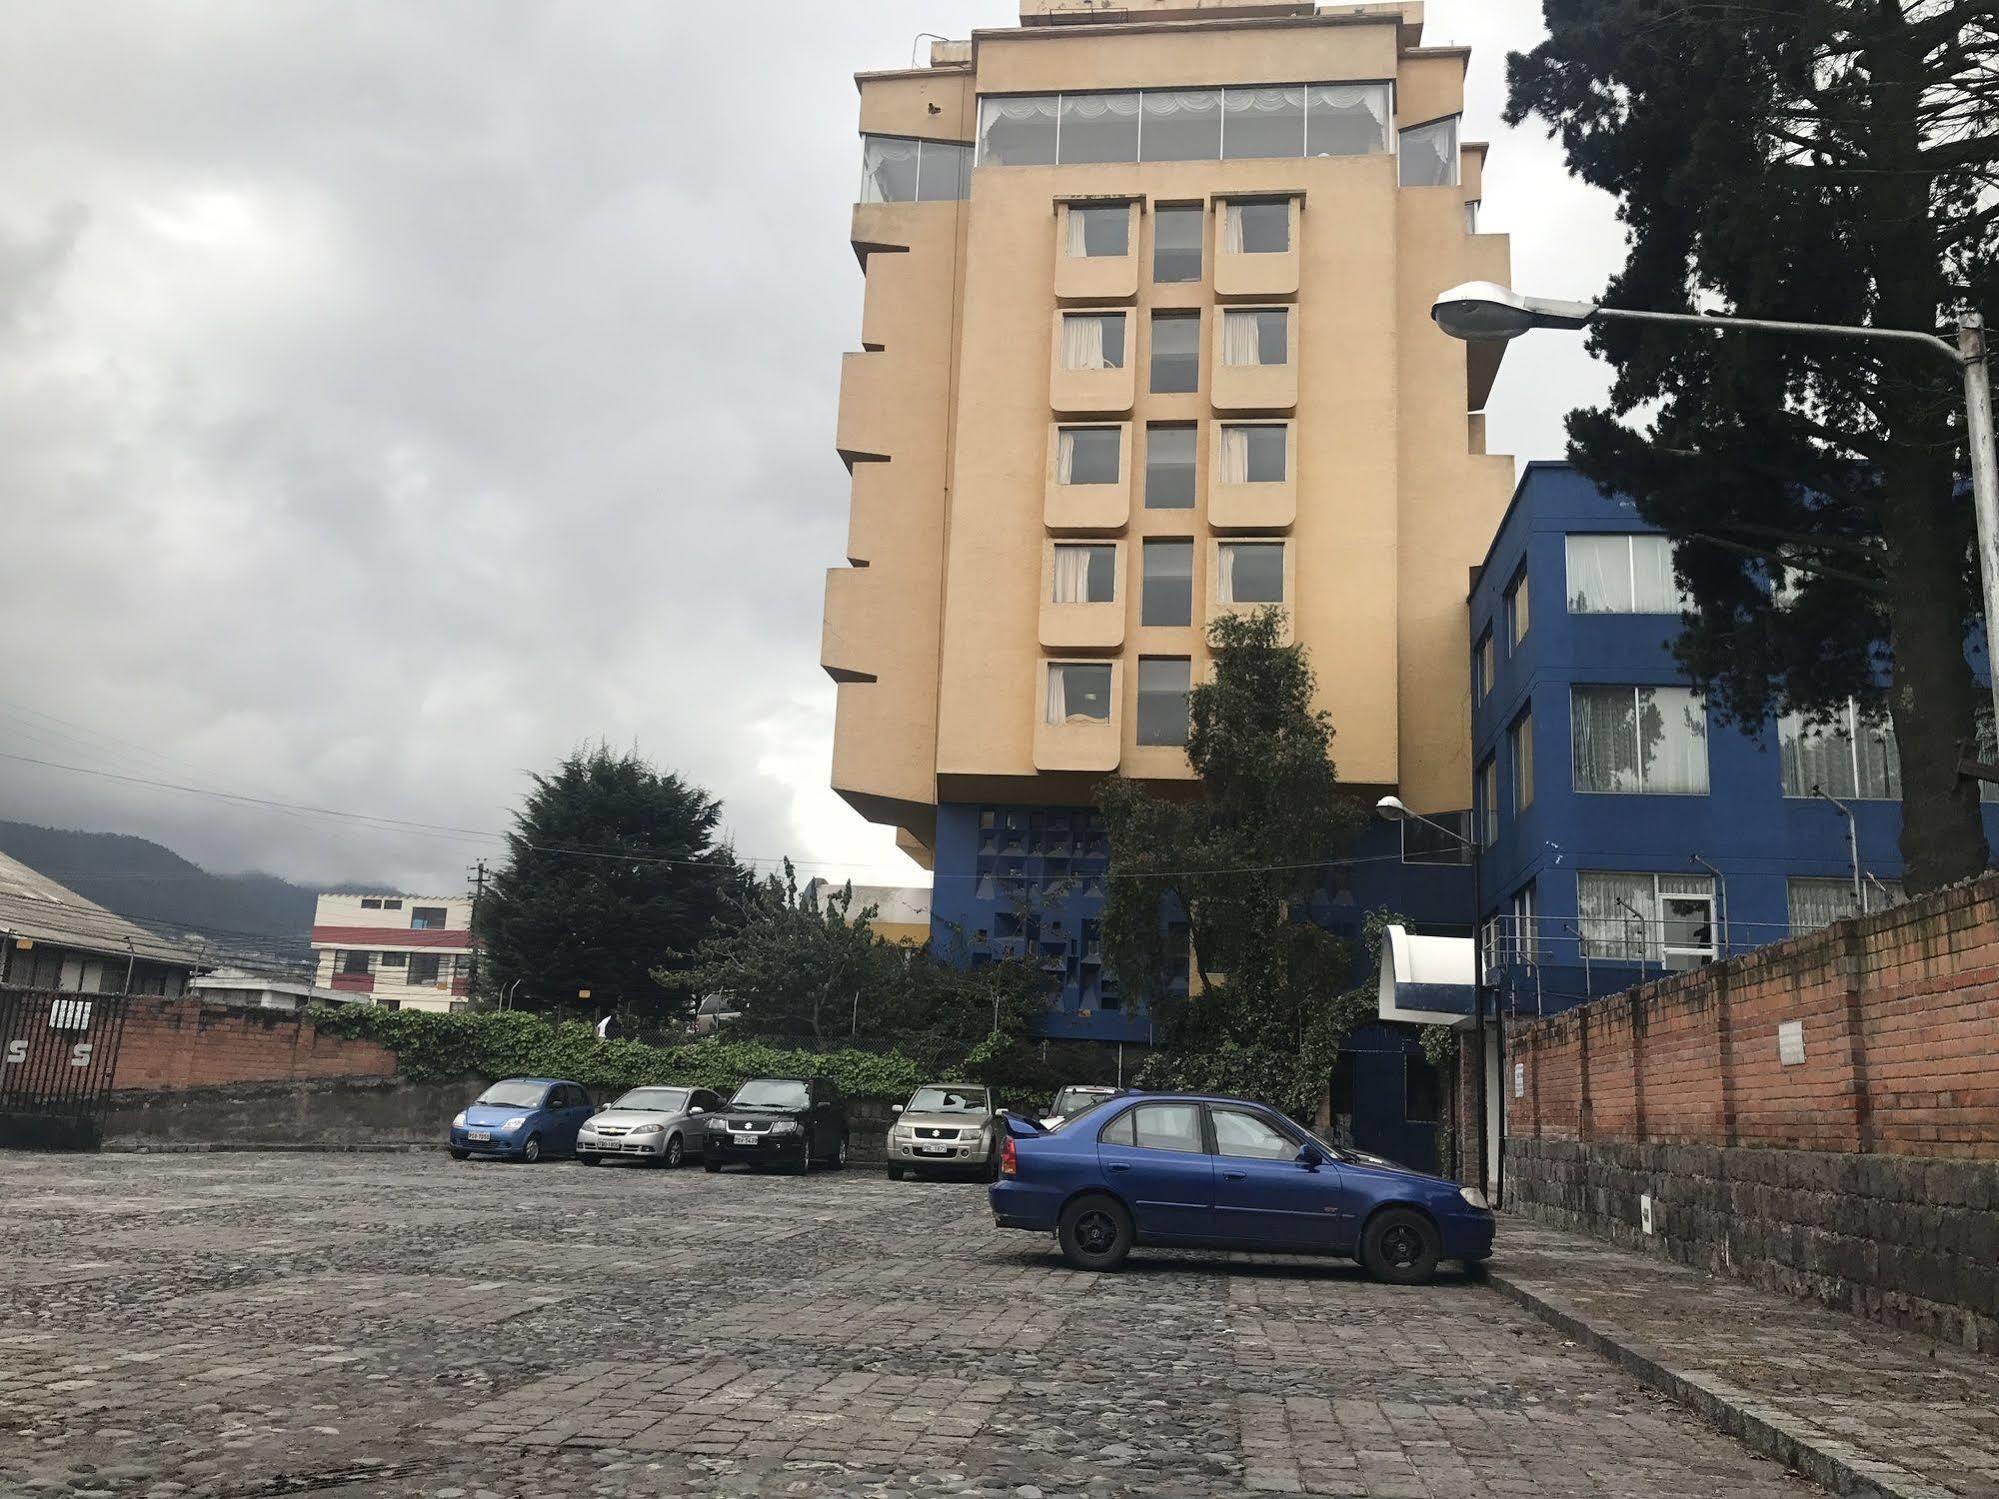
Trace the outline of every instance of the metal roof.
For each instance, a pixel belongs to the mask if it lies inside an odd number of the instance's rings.
[[[0,853],[0,934],[101,955],[127,956],[192,968],[197,960],[194,950],[152,933],[85,898],[10,857]]]

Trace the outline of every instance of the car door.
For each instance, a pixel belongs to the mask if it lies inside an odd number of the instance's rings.
[[[1125,1110],[1102,1126],[1098,1135],[1098,1156],[1105,1183],[1129,1205],[1140,1237],[1206,1240],[1214,1237],[1214,1160],[1206,1150],[1200,1106],[1194,1102],[1147,1102]]]
[[[840,1132],[838,1114],[830,1086],[825,1080],[815,1080],[811,1086],[812,1107],[810,1112],[809,1149],[818,1156],[829,1157],[835,1153]]]
[[[579,1085],[565,1083],[562,1087],[561,1112],[563,1123],[563,1148],[573,1150],[581,1127],[592,1111],[588,1096]]]
[[[1330,1251],[1341,1242],[1343,1200],[1339,1168],[1328,1159],[1310,1167],[1297,1159],[1304,1141],[1270,1115],[1244,1107],[1209,1105],[1208,1112],[1215,1145],[1215,1224],[1220,1238],[1242,1246]]]

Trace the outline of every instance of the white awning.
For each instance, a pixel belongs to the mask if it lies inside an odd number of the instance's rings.
[[[1389,926],[1384,932],[1377,1011],[1382,1020],[1470,1027],[1475,1007],[1475,963],[1473,938],[1414,936],[1401,926]]]

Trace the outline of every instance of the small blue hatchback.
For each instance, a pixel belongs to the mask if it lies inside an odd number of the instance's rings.
[[[1139,1093],[1111,1098],[1049,1130],[1009,1113],[998,1178],[988,1193],[997,1226],[1054,1234],[1065,1258],[1080,1269],[1109,1270],[1121,1264],[1135,1243],[1355,1257],[1377,1278],[1396,1284],[1424,1284],[1441,1260],[1478,1261],[1492,1254],[1495,1220],[1481,1192],[1365,1154],[1333,1147],[1287,1117],[1259,1103],[1235,1098]]]
[[[530,1163],[547,1155],[573,1153],[579,1129],[594,1110],[582,1086],[571,1081],[545,1078],[514,1078],[495,1082],[454,1118],[450,1126],[449,1149],[453,1158],[462,1160],[473,1155],[494,1155]]]

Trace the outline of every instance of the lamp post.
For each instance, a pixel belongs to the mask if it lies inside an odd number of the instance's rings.
[[[1999,631],[1999,460],[1994,451],[1994,419],[1989,377],[1987,336],[1983,317],[1974,311],[1958,319],[1956,346],[1929,332],[1605,307],[1598,304],[1529,297],[1493,282],[1468,282],[1440,293],[1433,302],[1431,317],[1446,334],[1467,342],[1505,342],[1535,329],[1579,330],[1599,320],[1638,321],[1692,327],[1906,343],[1923,347],[1949,361],[1963,376],[1980,570],[1989,643]],[[1999,669],[1989,672],[1995,719],[1999,722]]]
[[[1491,1191],[1494,1206],[1498,1206],[1503,1178],[1503,1150],[1496,1162],[1489,1154],[1487,1123],[1488,1097],[1486,1042],[1486,990],[1481,942],[1482,895],[1478,845],[1447,826],[1411,810],[1395,795],[1380,797],[1375,809],[1378,816],[1389,822],[1415,821],[1433,828],[1467,850],[1472,878],[1472,949],[1474,976],[1474,1016],[1477,1047],[1476,1105],[1477,1113],[1476,1145],[1481,1189]],[[1476,806],[1473,811],[1475,821],[1478,814]]]

